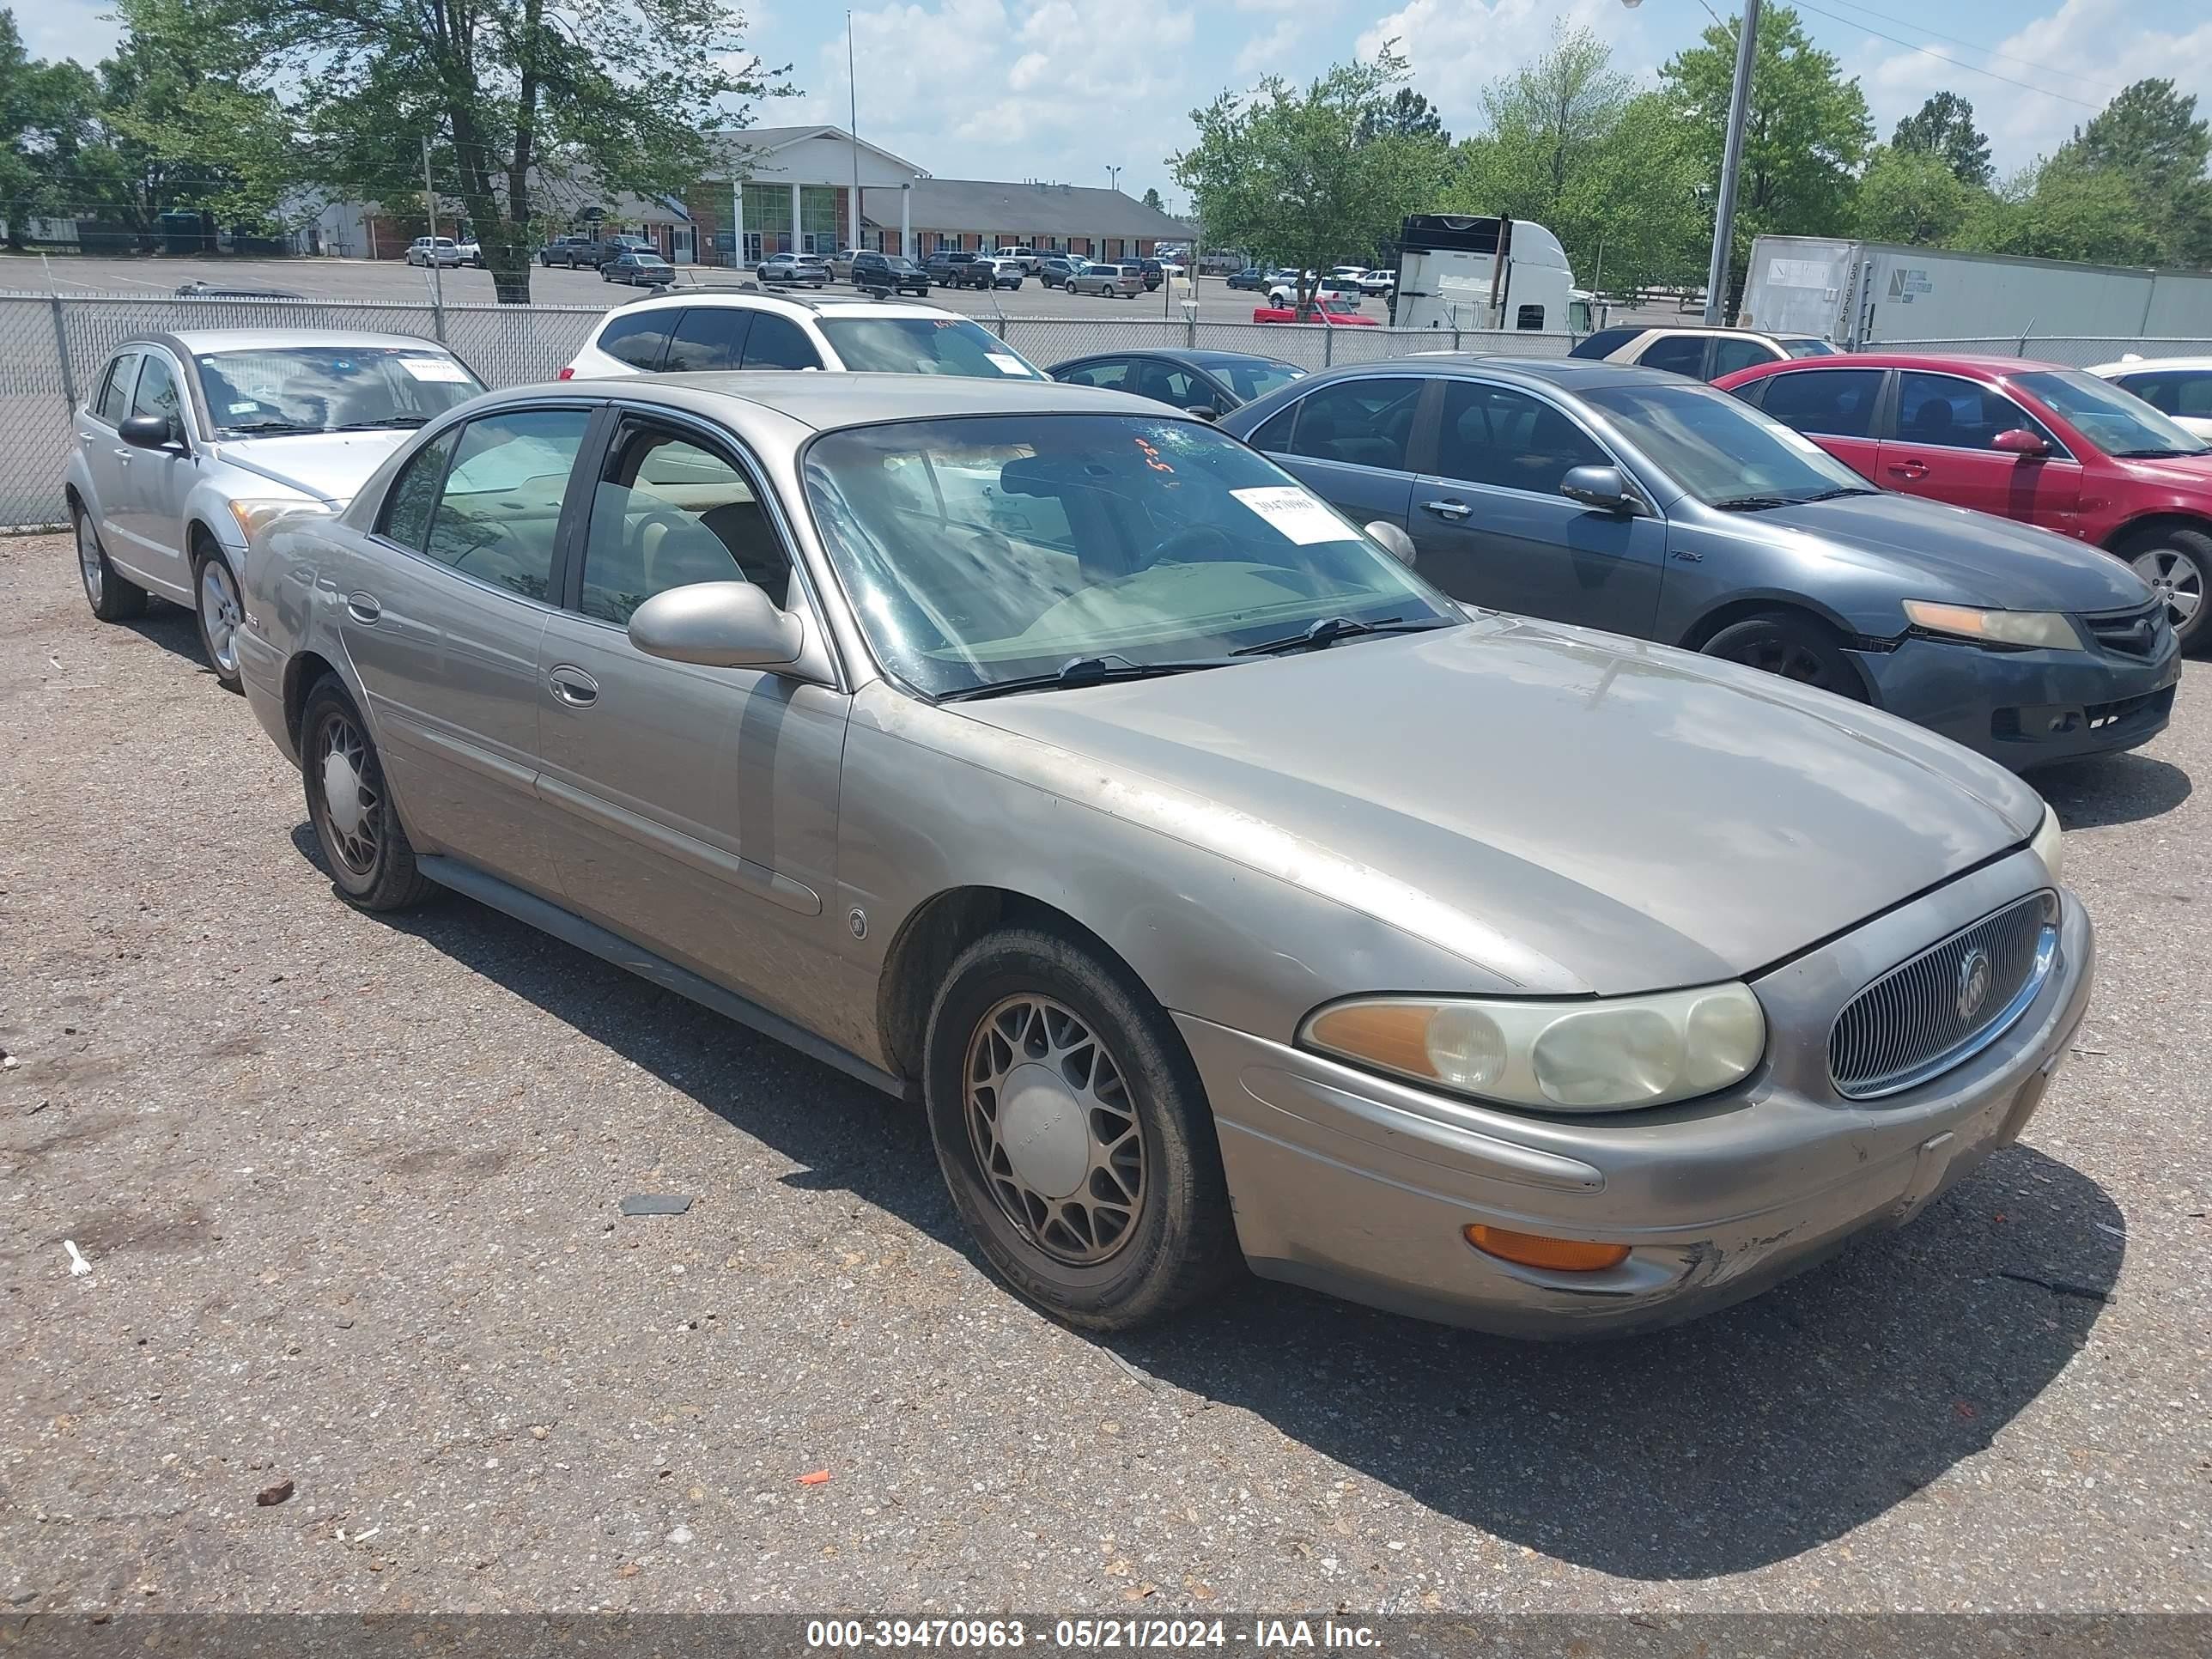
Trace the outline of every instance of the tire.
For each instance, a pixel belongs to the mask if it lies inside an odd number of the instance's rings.
[[[116,572],[99,541],[96,527],[81,506],[72,502],[72,517],[82,584],[93,615],[101,622],[116,623],[135,619],[146,614],[149,592]]]
[[[2212,534],[2186,526],[2152,530],[2124,542],[2118,550],[2166,603],[2168,618],[2185,652],[2201,653],[2212,641],[2212,627],[2207,624],[2207,603],[2212,599]]]
[[[204,536],[197,536],[193,561],[195,616],[203,652],[218,684],[227,691],[242,695],[242,679],[236,635],[243,620],[242,599],[235,573],[226,554],[209,543]]]
[[[1745,618],[1722,629],[1703,644],[1702,653],[1755,668],[1857,702],[1868,702],[1863,683],[1851,668],[1834,633],[1824,623],[1799,614],[1777,611]]]
[[[955,1206],[993,1270],[1023,1297],[1068,1325],[1099,1331],[1125,1330],[1167,1317],[1229,1280],[1241,1263],[1212,1116],[1194,1068],[1167,1017],[1133,975],[1054,933],[1011,927],[978,939],[954,961],[933,1004],[925,1054],[925,1095],[933,1139]],[[1021,1111],[1027,1125],[1018,1167],[996,1129],[1008,1110]],[[970,1085],[980,1072],[1028,1073],[1019,1091]]]
[[[411,848],[392,799],[366,722],[336,678],[325,677],[311,690],[302,712],[300,750],[307,811],[338,895],[357,908],[380,912],[405,908],[422,902],[434,885],[418,871]],[[352,784],[353,830],[344,832],[333,817],[333,794],[343,781]],[[334,754],[343,759],[343,776],[331,766]]]

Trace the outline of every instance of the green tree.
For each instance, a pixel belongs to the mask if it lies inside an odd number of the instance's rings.
[[[1498,163],[1508,177],[1532,181],[1538,193],[1536,217],[1556,213],[1570,190],[1616,130],[1634,88],[1629,76],[1610,69],[1610,50],[1589,30],[1557,26],[1547,50],[1518,72],[1490,84],[1482,95]]]
[[[1970,186],[1987,187],[1993,177],[1987,137],[1976,128],[1972,104],[1947,89],[1926,100],[1919,111],[1899,122],[1890,143],[1893,150],[1932,155],[1942,161],[1959,182]]]
[[[1931,246],[1953,242],[1974,213],[1983,192],[1961,181],[1950,161],[1932,149],[1895,145],[1875,148],[1859,183],[1850,228],[1853,234],[1869,240]]]
[[[1379,130],[1363,142],[1363,123],[1389,106],[1391,94],[1407,70],[1393,41],[1371,61],[1337,65],[1303,88],[1271,76],[1246,94],[1227,93],[1191,114],[1195,141],[1168,162],[1177,183],[1191,194],[1193,215],[1218,245],[1243,247],[1262,261],[1320,272],[1349,258],[1364,258],[1395,238],[1403,216],[1430,201],[1445,170],[1446,150],[1439,135],[1407,137]],[[1300,276],[1297,298],[1302,304],[1312,297],[1309,279]]]
[[[1812,45],[1796,12],[1785,6],[1764,13],[1759,27],[1734,228],[1740,249],[1761,232],[1817,234],[1838,233],[1849,223],[1856,178],[1874,132],[1856,78],[1843,76],[1837,57]],[[1661,70],[1662,86],[1692,131],[1709,179],[1718,179],[1736,51],[1736,25],[1707,27],[1698,46],[1680,52]],[[1740,272],[1744,259],[1735,254],[1732,265]]]
[[[559,211],[559,192],[667,194],[690,189],[706,164],[710,130],[744,125],[750,100],[789,88],[740,46],[744,16],[724,0],[617,0],[562,7],[538,0],[205,0],[252,69],[249,88],[297,88],[286,100],[304,127],[309,178],[393,204],[419,199],[425,138],[441,192],[458,201],[477,236],[501,302],[526,302],[537,234]]]
[[[12,11],[0,9],[0,210],[6,214],[8,247],[21,251],[26,219],[44,215],[94,216],[100,204],[88,195],[82,157],[96,142],[97,86],[91,74],[73,62],[34,60],[27,56]]]
[[[1155,211],[1164,211],[1162,198],[1156,187],[1147,187],[1141,199],[1142,205]]]
[[[2212,158],[2212,126],[2197,116],[2197,100],[2165,79],[2147,79],[2124,88],[2052,156],[2045,175],[2075,174],[2118,176],[2128,180],[2157,238],[2153,260],[2193,264],[2212,262],[2212,183],[2204,177],[2208,158]]]
[[[1386,134],[1405,138],[1431,139],[1448,146],[1451,137],[1443,128],[1441,118],[1424,95],[1408,87],[1400,87],[1386,106],[1363,117],[1359,136],[1362,143]]]
[[[1978,201],[1954,239],[1952,245],[1973,251],[2108,264],[2148,264],[2158,262],[2163,244],[2156,211],[2131,178],[2123,172],[2061,164],[2055,158],[2028,167]]]

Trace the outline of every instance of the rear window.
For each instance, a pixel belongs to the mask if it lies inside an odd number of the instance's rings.
[[[1597,331],[1574,346],[1568,355],[1577,358],[1602,359],[1635,338],[1644,331],[1641,328],[1613,327]]]
[[[596,343],[598,349],[627,365],[647,371],[658,368],[672,326],[679,313],[672,308],[628,313],[616,316],[605,324]]]

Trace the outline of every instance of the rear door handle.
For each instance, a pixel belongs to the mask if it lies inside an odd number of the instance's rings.
[[[348,595],[346,601],[347,609],[354,619],[364,624],[374,624],[381,617],[380,602],[374,596],[364,592],[356,592]]]
[[[1455,521],[1463,520],[1470,515],[1472,509],[1467,503],[1455,500],[1439,500],[1421,502],[1423,509],[1440,517]]]
[[[555,697],[568,706],[579,708],[588,707],[594,703],[599,694],[596,680],[580,669],[563,665],[548,671],[548,684]]]
[[[1893,475],[1910,479],[1918,479],[1925,477],[1929,469],[1924,464],[1915,461],[1891,463],[1887,470]]]

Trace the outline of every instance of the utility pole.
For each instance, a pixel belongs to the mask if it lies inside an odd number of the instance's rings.
[[[1731,252],[1735,200],[1755,53],[1759,0],[1742,0],[1742,9],[1709,272],[1705,323],[1710,326],[1723,323]]]
[[[862,200],[860,179],[860,155],[857,127],[857,85],[854,71],[853,12],[848,9],[846,13],[848,33],[849,131],[852,138],[852,179],[851,210],[853,219],[849,246],[857,251],[863,246],[861,220]]]
[[[442,284],[441,270],[435,245],[437,238],[437,203],[432,178],[430,141],[426,135],[422,142],[426,210],[428,215],[430,241],[426,260],[430,270],[433,292],[434,316],[437,337],[441,343],[445,343],[446,334],[442,301]]]

